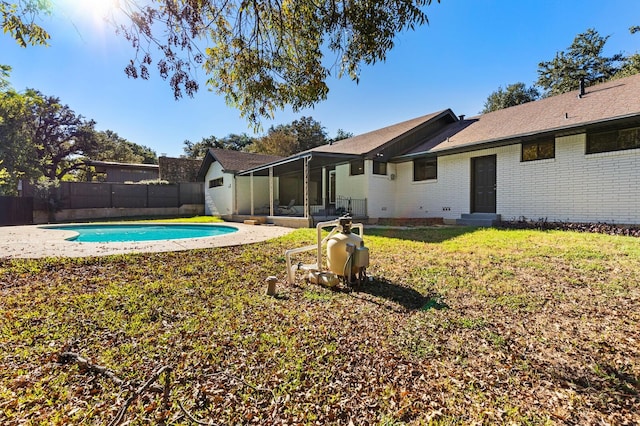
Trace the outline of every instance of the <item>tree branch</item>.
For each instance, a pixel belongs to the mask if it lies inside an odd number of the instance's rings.
[[[124,386],[128,383],[118,377],[117,377],[113,371],[105,367],[92,363],[87,359],[74,352],[62,352],[58,357],[58,363],[62,364],[77,363],[81,369],[85,369],[91,372],[105,376],[119,386]],[[164,388],[159,385],[152,386],[148,386],[150,391],[157,393],[164,393]]]
[[[162,373],[166,372],[167,376],[168,376],[172,369],[170,366],[163,366],[157,370],[154,374],[127,399],[124,404],[121,408],[116,416],[109,424],[109,426],[115,426],[120,424],[130,404],[140,396],[144,392],[151,387],[151,386],[159,377]],[[163,398],[164,403],[167,404],[168,398],[168,389],[165,387],[163,390],[164,395]],[[169,383],[169,379],[167,377],[167,383]]]

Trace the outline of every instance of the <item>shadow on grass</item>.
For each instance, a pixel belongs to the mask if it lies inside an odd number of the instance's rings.
[[[379,227],[367,228],[365,231],[365,238],[368,236],[375,236],[414,241],[432,243],[440,243],[477,230],[475,227],[451,226],[438,226],[436,227],[408,228],[389,228]]]
[[[396,304],[408,310],[415,310],[444,309],[449,307],[442,300],[441,296],[434,294],[423,295],[414,289],[385,280],[374,279],[373,281],[367,282],[362,285],[355,288],[353,295],[357,297],[357,293],[367,294]]]
[[[614,394],[623,399],[627,399],[632,398],[637,400],[640,395],[640,380],[632,373],[603,362],[595,364],[595,368],[589,373],[582,371],[573,371],[569,369],[560,372],[556,372],[555,377],[567,383],[572,384],[583,392],[592,392],[596,394]]]

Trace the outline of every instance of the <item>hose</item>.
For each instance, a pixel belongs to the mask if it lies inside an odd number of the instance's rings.
[[[350,266],[354,253],[349,253],[349,255],[347,259],[343,268],[343,278],[346,285],[350,285],[351,277],[351,270],[349,270],[348,279],[347,276],[347,267]]]

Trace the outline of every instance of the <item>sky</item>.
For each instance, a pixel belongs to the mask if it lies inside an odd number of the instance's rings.
[[[335,136],[339,128],[356,135],[447,108],[459,115],[473,116],[481,111],[488,96],[497,89],[519,81],[532,86],[537,79],[538,63],[554,59],[556,52],[567,49],[577,35],[592,27],[609,39],[605,47],[605,55],[617,53],[631,54],[640,51],[640,33],[630,34],[629,27],[640,24],[640,0],[440,0],[425,8],[430,24],[397,35],[394,50],[389,52],[385,62],[363,67],[358,85],[348,78],[328,77],[329,97],[312,108],[294,113],[290,110],[278,111],[273,120],[263,121],[263,130],[256,133],[236,110],[226,105],[223,97],[207,89],[205,71],[197,72],[201,90],[192,98],[184,97],[176,101],[168,82],[152,71],[150,80],[129,79],[123,71],[133,53],[132,47],[102,21],[105,0],[53,0],[54,8],[51,15],[38,22],[51,33],[50,46],[20,47],[7,34],[0,34],[0,64],[12,66],[10,82],[16,90],[36,89],[46,95],[59,97],[62,103],[87,119],[96,120],[96,130],[112,130],[128,140],[151,148],[159,155],[177,157],[184,154],[184,140],[195,142],[210,136],[223,137],[232,133],[259,136],[271,125],[287,124],[303,116],[311,117],[324,127],[329,137]]]

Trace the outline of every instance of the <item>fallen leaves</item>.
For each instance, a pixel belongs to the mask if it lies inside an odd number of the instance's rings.
[[[302,282],[278,284],[278,298],[264,296],[264,276],[285,274],[282,254],[287,247],[310,244],[314,231],[299,231],[283,239],[250,246],[171,253],[68,260],[0,261],[0,423],[107,423],[116,417],[131,394],[124,382],[138,388],[163,365],[172,366],[169,406],[163,407],[162,393],[144,392],[127,408],[122,420],[133,424],[359,424],[498,423],[632,424],[640,422],[640,279],[640,244],[631,238],[525,231],[478,231],[444,228],[440,230],[368,231],[364,238],[371,251],[370,275],[376,279],[353,293],[336,292]],[[58,353],[72,351],[113,373],[121,383],[79,364],[57,364]]]

